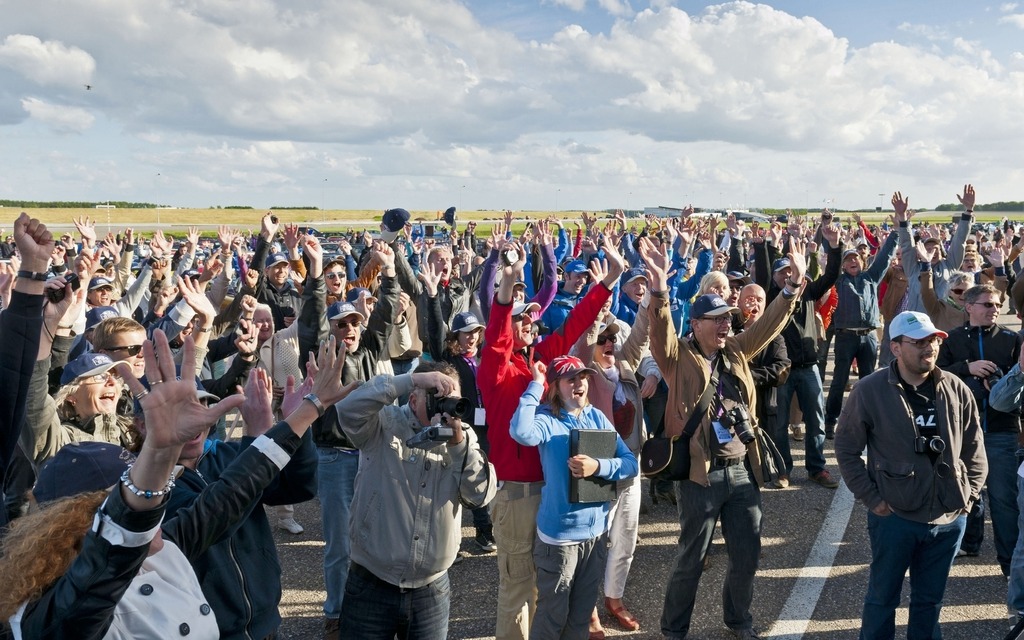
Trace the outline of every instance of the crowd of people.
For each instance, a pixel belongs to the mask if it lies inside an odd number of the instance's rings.
[[[440,233],[429,235],[403,208],[385,211],[379,229],[327,239],[265,214],[255,235],[222,226],[213,239],[192,228],[179,240],[159,231],[146,239],[129,228],[100,237],[90,219],[75,219],[76,235],[55,236],[39,221],[21,214],[0,263],[0,468],[3,485],[0,615],[13,637],[171,637],[275,638],[280,625],[281,575],[272,528],[301,534],[292,505],[318,498],[323,530],[324,639],[447,638],[451,589],[447,572],[459,555],[463,506],[472,511],[473,546],[497,556],[496,636],[500,640],[604,638],[600,609],[619,627],[686,639],[715,526],[721,522],[730,566],[722,590],[724,625],[739,639],[759,638],[751,608],[761,549],[762,491],[787,488],[795,471],[791,447],[802,445],[809,484],[835,490],[842,478],[867,509],[872,558],[860,637],[892,639],[904,574],[911,574],[909,638],[940,638],[939,615],[949,569],[957,556],[978,555],[988,511],[1012,623],[1024,608],[1024,465],[1018,468],[1024,357],[1021,334],[996,322],[1001,310],[1022,310],[1024,234],[1011,224],[976,224],[974,188],[968,184],[958,197],[965,210],[950,224],[917,224],[902,193],[892,195],[893,214],[878,225],[824,211],[758,223],[683,210],[677,218],[533,219],[519,235],[511,212],[478,237],[475,221],[457,227],[452,208]],[[624,602],[644,499],[640,472],[649,473],[649,499],[676,505],[680,536],[659,620],[637,620]],[[671,465],[654,474],[644,444],[673,443]],[[243,437],[227,439],[226,415],[237,410]],[[824,447],[833,438],[839,469],[827,468]]]

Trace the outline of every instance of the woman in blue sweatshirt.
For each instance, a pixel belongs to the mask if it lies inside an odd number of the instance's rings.
[[[550,368],[539,362],[533,364],[533,381],[524,393],[509,428],[512,438],[525,446],[538,446],[545,478],[537,520],[537,537],[533,552],[537,575],[538,602],[530,636],[534,639],[565,638],[586,638],[593,606],[604,571],[610,502],[571,503],[569,499],[570,477],[581,478],[595,475],[613,481],[635,476],[638,472],[637,460],[626,444],[616,434],[616,450],[613,458],[595,459],[584,455],[570,456],[570,435],[573,429],[602,429],[614,431],[614,426],[601,412],[587,403],[589,375],[595,372],[576,357],[562,356],[551,361]],[[546,404],[539,404],[543,394]]]

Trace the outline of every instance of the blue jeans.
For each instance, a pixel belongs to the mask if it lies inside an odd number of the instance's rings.
[[[401,589],[378,578],[362,566],[354,565],[346,583],[341,630],[342,637],[363,640],[391,640],[397,636],[401,640],[446,640],[448,629],[450,606],[450,584],[447,572],[428,585],[411,589]]]
[[[895,609],[899,604],[905,574],[909,568],[911,589],[907,635],[908,640],[941,640],[939,617],[949,572],[965,528],[966,516],[961,515],[951,523],[944,525],[932,525],[910,521],[894,514],[882,517],[868,511],[868,529],[872,554],[869,580],[862,617],[861,640],[883,640],[895,638]]]
[[[857,361],[859,377],[864,377],[874,371],[877,360],[877,341],[875,331],[871,331],[864,336],[837,330],[835,334],[834,361],[834,370],[826,405],[825,424],[834,426],[837,422],[841,411],[845,389],[848,382],[852,361]]]
[[[816,366],[811,366],[794,366],[791,370],[788,380],[777,389],[778,419],[775,431],[776,443],[786,463],[787,475],[791,474],[793,465],[788,439],[789,411],[794,393],[801,409],[806,430],[805,441],[805,467],[810,477],[825,469],[825,460],[823,452],[825,437],[823,426],[823,393],[822,384]]]
[[[326,618],[340,618],[346,583],[348,577],[350,556],[350,509],[354,494],[355,479],[360,456],[329,447],[318,447],[319,464],[317,477],[324,541],[324,571],[327,596],[324,606],[324,613]]]
[[[1019,464],[1017,454],[1017,433],[985,433],[984,439],[989,468],[985,491],[987,499],[978,503],[968,517],[967,529],[962,546],[966,551],[977,552],[980,548],[984,534],[984,522],[986,505],[990,512],[997,558],[1004,576],[1009,576],[1011,561],[1018,536],[1018,499],[1017,468]]]
[[[739,630],[752,628],[753,621],[750,609],[753,596],[753,580],[758,567],[761,545],[760,531],[762,514],[760,492],[743,463],[721,469],[712,469],[708,475],[710,486],[704,487],[688,480],[675,483],[680,525],[680,534],[675,565],[667,585],[661,622],[662,634],[669,638],[685,638],[689,630],[706,549],[710,543],[716,523],[720,516],[728,555],[728,571],[722,593],[724,621],[729,628]]]
[[[1018,509],[1018,538],[1013,554],[1010,567],[1008,586],[1007,604],[1010,611],[1024,612],[1024,536],[1019,532],[1024,532],[1024,522],[1020,522],[1024,514],[1024,479],[1018,474],[1016,479],[1018,491],[1017,499]]]

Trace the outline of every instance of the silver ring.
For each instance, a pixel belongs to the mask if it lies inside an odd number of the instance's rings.
[[[136,400],[140,400],[146,396],[149,395],[150,391],[148,390],[143,389],[142,391],[134,395]]]
[[[162,383],[165,381],[161,380],[155,380],[150,383],[150,387],[152,388],[152,387]]]

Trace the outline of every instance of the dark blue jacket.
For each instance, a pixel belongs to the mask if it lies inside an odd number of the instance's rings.
[[[216,615],[222,638],[263,638],[280,627],[281,620],[278,609],[282,593],[281,570],[271,528],[262,505],[294,504],[312,499],[316,492],[316,472],[318,458],[308,431],[293,457],[273,482],[264,490],[261,499],[251,505],[246,516],[192,563],[202,589]],[[254,438],[244,436],[240,442],[206,441],[204,454],[200,457],[196,471],[186,468],[169,497],[166,516],[169,520],[181,509],[191,506],[208,484],[217,481],[236,458],[249,447]]]

